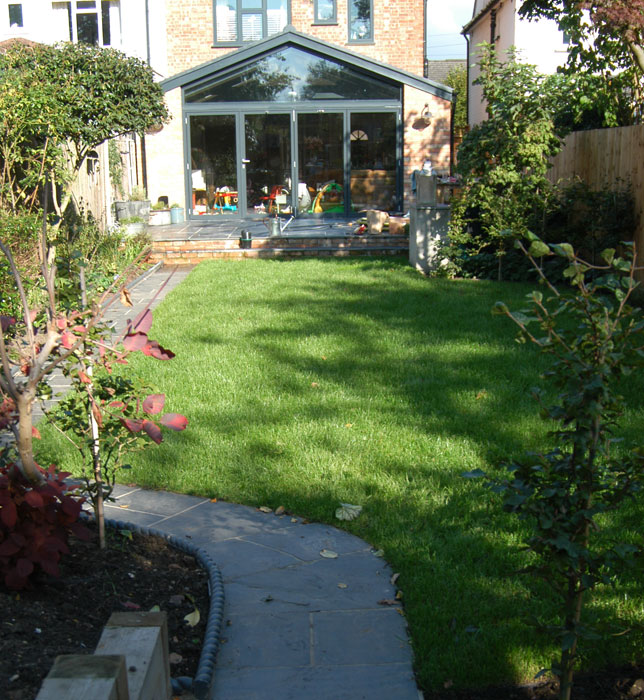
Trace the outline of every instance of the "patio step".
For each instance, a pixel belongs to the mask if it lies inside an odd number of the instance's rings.
[[[252,238],[251,248],[242,249],[237,238],[201,240],[155,240],[150,258],[153,262],[162,261],[164,265],[192,265],[212,258],[229,259],[314,256],[320,257],[335,256],[375,256],[408,255],[409,247],[409,237],[404,235],[373,235],[367,236],[297,237],[299,236]]]

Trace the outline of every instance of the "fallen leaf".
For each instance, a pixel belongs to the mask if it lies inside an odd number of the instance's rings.
[[[476,395],[476,400],[479,400],[486,397],[487,395],[487,391],[485,390],[480,390]]]
[[[161,610],[159,605],[155,605],[150,608],[149,612],[160,612]]]
[[[270,507],[266,506],[260,506],[258,510],[264,513],[272,513],[273,511]]]
[[[133,602],[129,601],[124,601],[126,602],[122,602],[123,607],[124,607],[131,610],[140,610],[141,606]]]
[[[275,511],[275,515],[279,516],[284,514],[285,512],[285,507],[283,506],[279,506]]]
[[[400,590],[399,589],[396,593],[396,594],[395,598],[398,600],[402,599],[403,595],[402,591]]]
[[[327,358],[326,356],[322,355],[321,358],[322,360],[326,360]]]
[[[130,293],[126,288],[122,288],[120,292],[120,300],[123,305],[127,307],[132,307],[133,305]]]
[[[192,613],[187,614],[184,618],[184,621],[191,627],[196,626],[200,621],[200,614],[199,609],[195,608]]]
[[[350,428],[354,426],[353,425],[352,423],[346,423],[345,426],[346,428]]]
[[[215,503],[216,503],[218,499],[216,498],[212,498],[210,502]]]
[[[348,588],[348,585],[345,583],[338,583],[337,585],[339,589],[344,589]]]
[[[400,575],[399,573],[395,573],[391,576],[390,581],[391,585],[395,585]]]
[[[293,517],[292,519],[291,517],[291,521],[292,523],[296,523],[298,522],[297,518]]]
[[[340,507],[336,509],[335,513],[335,517],[340,520],[349,521],[353,520],[359,516],[362,510],[362,506],[345,503],[340,503]]]
[[[311,385],[312,388],[317,388],[319,387],[319,383],[315,382],[312,382]]]
[[[335,552],[331,550],[324,549],[320,551],[320,555],[325,558],[333,559],[338,558],[338,554]]]
[[[180,664],[183,659],[183,657],[179,654],[175,652],[171,652],[168,656],[168,660],[170,664],[174,665],[175,664]]]
[[[378,601],[379,606],[380,605],[387,606],[393,606],[397,605],[397,601],[394,599],[383,599]]]
[[[123,509],[125,509],[129,508],[129,504],[120,504],[119,507]]]
[[[384,550],[380,549],[374,551],[374,556],[382,558],[383,556],[384,558]]]

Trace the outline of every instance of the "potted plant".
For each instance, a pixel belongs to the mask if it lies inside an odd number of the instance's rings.
[[[149,222],[150,226],[170,225],[171,221],[171,210],[163,200],[158,200],[151,208],[149,215]]]
[[[173,203],[170,208],[171,214],[171,223],[176,224],[183,223],[184,219],[184,209],[181,205],[177,203]]]
[[[120,220],[119,222],[124,229],[125,236],[134,236],[144,234],[147,230],[147,224],[144,218],[137,216],[132,216]]]
[[[150,202],[148,199],[144,188],[138,186],[133,188],[127,201],[117,201],[114,203],[115,207],[115,212],[117,221],[121,222],[125,219],[129,219],[133,217],[140,217],[143,221],[147,220],[150,209]]]

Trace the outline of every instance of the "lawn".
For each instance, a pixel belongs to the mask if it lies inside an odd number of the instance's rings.
[[[532,346],[517,344],[510,321],[490,315],[490,308],[499,298],[517,309],[532,286],[423,278],[401,261],[364,260],[204,262],[157,308],[152,336],[177,354],[171,363],[135,358],[131,367],[168,395],[166,409],[186,414],[190,422],[185,433],[167,434],[163,444],[133,458],[133,470],[121,475],[128,482],[260,506],[283,507],[295,514],[345,527],[381,550],[397,574],[413,644],[419,683],[427,691],[447,684],[471,688],[507,682],[530,682],[537,671],[548,664],[554,652],[546,634],[533,628],[532,620],[553,621],[552,599],[544,585],[513,573],[527,563],[521,549],[524,527],[500,510],[499,500],[479,483],[462,478],[463,471],[498,468],[499,461],[548,444],[547,428],[529,394],[545,365]],[[630,634],[604,638],[582,661],[589,668],[641,658],[644,607],[636,575],[620,588],[597,591],[587,607],[587,621],[601,615],[610,634],[629,628]],[[626,386],[631,408],[624,421],[625,434],[634,439],[644,416],[639,401],[644,385],[641,377]],[[637,538],[643,509],[635,504],[608,525]],[[333,519],[339,501],[363,505],[363,515],[347,525]],[[65,447],[48,432],[43,444],[56,455]]]

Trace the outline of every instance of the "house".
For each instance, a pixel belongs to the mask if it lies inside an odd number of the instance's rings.
[[[400,212],[408,207],[411,173],[430,158],[438,171],[449,173],[451,89],[423,77],[425,0],[189,0],[166,2],[169,77],[161,82],[174,119],[157,134],[146,136],[149,194],[185,203],[189,217],[257,216],[278,211],[305,215],[328,214],[347,215],[370,207]]]
[[[521,5],[521,0],[474,0],[473,19],[463,27],[462,32],[467,40],[468,87],[468,125],[473,126],[486,119],[486,111],[480,86],[472,84],[479,74],[477,59],[478,45],[486,42],[494,45],[499,55],[514,45],[519,51],[520,59],[536,66],[541,73],[548,74],[555,73],[558,67],[564,65],[567,59],[568,43],[567,37],[554,20],[544,19],[530,21],[519,16],[518,11]]]
[[[329,214],[346,215],[369,207],[397,211],[408,209],[411,174],[429,158],[438,172],[449,174],[452,89],[424,77],[426,0],[135,0],[32,0],[0,4],[0,41],[14,36],[39,41],[73,40],[115,47],[148,62],[160,79],[173,120],[134,144],[133,165],[154,202],[161,198],[184,205],[188,217],[220,218],[263,215],[276,211],[310,215]]]

